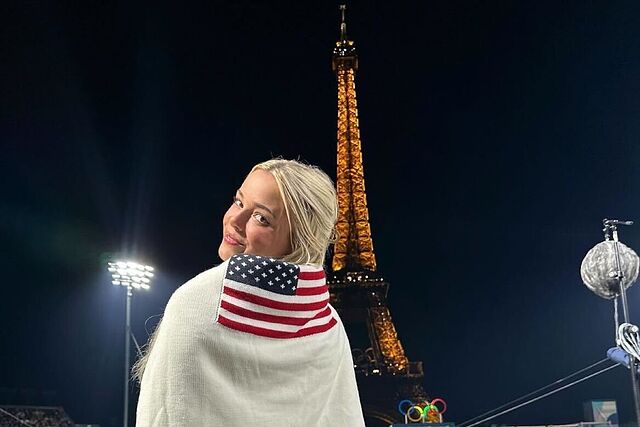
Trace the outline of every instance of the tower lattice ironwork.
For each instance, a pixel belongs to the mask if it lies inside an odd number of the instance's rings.
[[[332,261],[332,273],[329,281],[332,304],[340,313],[350,339],[360,394],[367,425],[385,425],[405,420],[396,410],[399,400],[410,399],[416,403],[427,401],[427,396],[422,386],[423,374],[422,362],[409,362],[399,339],[387,305],[388,282],[378,273],[370,227],[366,196],[355,84],[355,76],[358,66],[358,59],[354,42],[347,38],[344,4],[341,8],[340,38],[333,51],[333,69],[336,74],[338,87],[337,158],[337,185],[338,205],[337,240],[334,246]]]

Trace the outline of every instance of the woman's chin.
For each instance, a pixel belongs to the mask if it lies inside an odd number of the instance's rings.
[[[236,253],[227,248],[223,246],[227,246],[223,243],[222,243],[218,250],[218,254],[219,256],[222,261],[226,261],[234,255]]]
[[[219,247],[218,254],[222,261],[226,261],[234,255],[244,253],[248,253],[243,246],[232,246],[227,243],[223,241]]]

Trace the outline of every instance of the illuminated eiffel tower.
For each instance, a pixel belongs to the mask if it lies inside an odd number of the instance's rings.
[[[345,325],[351,344],[361,400],[368,427],[387,426],[391,423],[405,421],[396,408],[400,400],[409,399],[416,403],[422,403],[428,399],[422,385],[423,376],[422,362],[409,362],[398,338],[387,304],[387,295],[389,284],[377,271],[367,208],[355,86],[355,73],[359,65],[354,42],[346,38],[345,5],[341,5],[342,19],[340,30],[340,38],[333,51],[333,66],[338,82],[337,178],[338,211],[337,240],[334,246],[332,262],[332,273],[329,280],[332,305],[337,309]]]

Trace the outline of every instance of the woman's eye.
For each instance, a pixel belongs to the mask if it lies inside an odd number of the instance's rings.
[[[233,199],[233,203],[242,209],[243,205],[239,198],[238,197],[234,197]]]
[[[269,223],[265,216],[259,213],[255,213],[253,216],[260,224],[265,225],[269,225]]]

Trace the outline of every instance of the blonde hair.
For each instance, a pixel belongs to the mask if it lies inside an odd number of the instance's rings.
[[[333,183],[326,173],[315,166],[305,164],[295,160],[273,159],[258,164],[250,171],[263,170],[268,172],[274,177],[279,189],[285,208],[286,215],[291,232],[290,237],[292,252],[284,256],[283,260],[299,264],[323,264],[328,245],[334,240],[335,225],[337,220],[337,202],[336,193]]]
[[[337,219],[337,199],[334,185],[329,176],[317,167],[294,160],[288,160],[277,158],[260,163],[254,166],[250,171],[261,170],[269,172],[276,180],[285,208],[286,217],[291,231],[290,238],[292,252],[282,257],[284,261],[300,264],[308,263],[322,265],[329,245],[334,241],[335,227]],[[132,369],[133,378],[140,382],[160,328],[159,322],[143,351],[143,355],[136,361]]]

